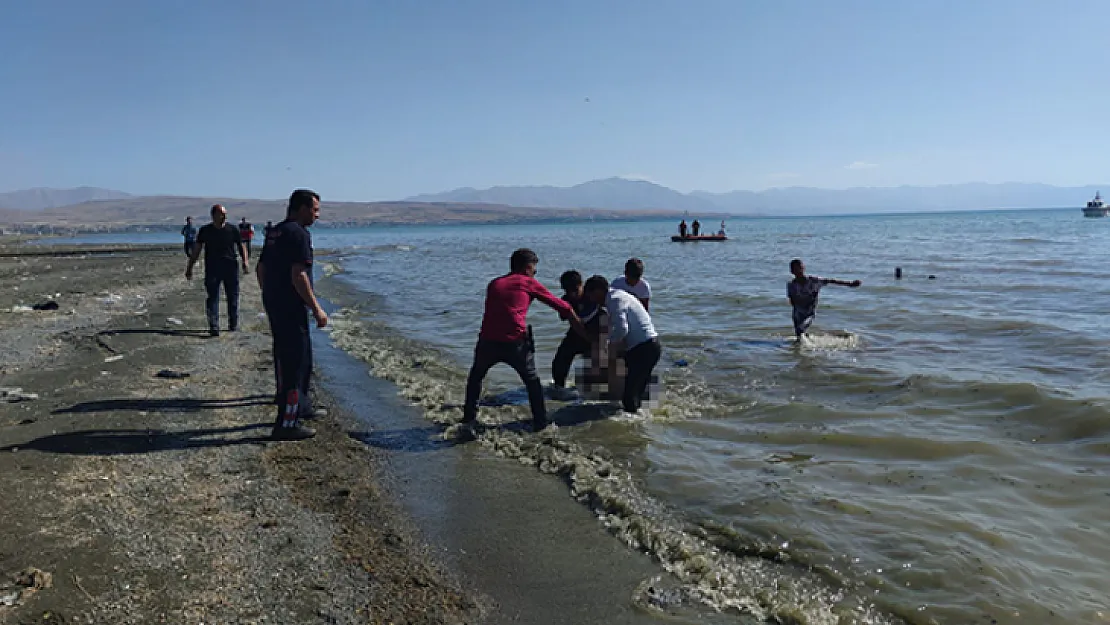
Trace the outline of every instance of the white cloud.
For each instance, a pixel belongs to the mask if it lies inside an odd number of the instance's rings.
[[[856,170],[879,168],[878,164],[863,162],[865,161],[855,161],[845,166],[845,169]]]

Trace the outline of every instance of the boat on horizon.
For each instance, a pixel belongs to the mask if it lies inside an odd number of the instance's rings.
[[[1110,207],[1105,204],[1100,195],[1100,192],[1096,191],[1096,194],[1093,200],[1087,202],[1087,204],[1083,211],[1084,216],[1089,217],[1105,217],[1110,216]]]
[[[674,242],[685,242],[708,241],[728,241],[728,236],[721,234],[716,234],[712,235],[688,235],[684,236],[678,235],[672,235],[671,240]]]

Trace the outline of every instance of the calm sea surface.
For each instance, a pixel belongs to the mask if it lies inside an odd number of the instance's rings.
[[[485,283],[507,271],[509,253],[518,246],[532,247],[541,258],[537,277],[558,294],[558,274],[567,269],[616,278],[630,255],[643,259],[654,294],[650,307],[664,347],[661,404],[635,419],[611,410],[599,419],[594,404],[549,402],[560,424],[553,449],[601,449],[622,477],[599,515],[624,541],[651,552],[672,572],[680,595],[720,608],[733,607],[808,623],[862,622],[1064,624],[1110,622],[1110,542],[1110,345],[1104,312],[1110,307],[1110,220],[1084,219],[1078,210],[729,221],[730,242],[674,244],[671,222],[317,231],[315,246],[337,250],[338,278],[362,294],[356,320],[366,326],[339,343],[348,348],[365,339],[394,358],[376,361],[376,371],[444,401],[458,401],[480,322]],[[790,258],[804,258],[810,274],[864,281],[859,290],[828,286],[821,294],[812,346],[793,346],[786,286]],[[556,314],[537,302],[529,314],[537,336],[537,363],[546,382],[557,343],[565,331]],[[487,379],[487,391],[520,405],[519,381],[503,366]],[[508,453],[549,462],[542,450]],[[400,371],[435,358],[440,366],[420,367],[420,374]],[[873,603],[874,612],[848,610],[862,601]]]

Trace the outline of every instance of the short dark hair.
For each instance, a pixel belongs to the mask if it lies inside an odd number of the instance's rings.
[[[290,196],[287,211],[287,216],[297,212],[302,208],[306,206],[311,206],[314,200],[320,200],[319,194],[309,189],[296,189]]]
[[[575,270],[568,270],[561,275],[559,280],[562,289],[568,291],[573,290],[582,285],[583,281],[581,274]]]
[[[510,268],[512,272],[521,271],[531,264],[535,264],[539,262],[537,255],[532,250],[525,248],[520,248],[513,252],[510,259]]]
[[[641,259],[635,258],[630,258],[625,265],[625,272],[627,276],[634,279],[638,279],[642,277],[644,272],[644,265]]]
[[[213,215],[219,210],[224,208],[222,205],[218,204],[213,204],[210,210],[210,214]]]
[[[802,266],[802,260],[797,258],[790,260],[790,268],[792,272],[795,268]]]
[[[608,280],[604,276],[598,275],[594,275],[585,282],[584,291],[586,293],[591,293],[600,290],[608,292],[609,288]]]

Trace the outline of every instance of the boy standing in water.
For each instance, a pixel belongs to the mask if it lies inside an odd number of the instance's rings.
[[[793,259],[790,264],[790,270],[795,278],[788,283],[788,298],[793,307],[793,322],[796,335],[799,339],[808,329],[814,319],[820,289],[827,284],[833,284],[855,288],[860,286],[861,282],[857,280],[851,282],[806,275],[804,263],[799,259]]]
[[[552,371],[553,385],[558,388],[564,388],[574,357],[578,355],[590,356],[594,337],[599,334],[600,317],[604,309],[596,303],[584,297],[582,276],[579,272],[572,270],[563,273],[559,280],[564,292],[563,300],[572,306],[587,331],[586,335],[579,334],[573,327],[569,329],[559,346],[552,363]]]
[[[626,262],[624,275],[615,279],[611,284],[612,288],[625,291],[635,296],[647,311],[648,310],[651,296],[651,289],[649,283],[643,279],[644,269],[644,262],[638,258],[631,258]]]

